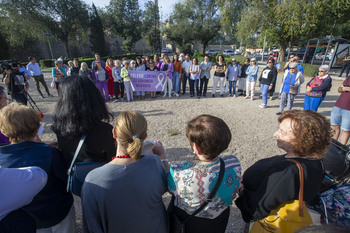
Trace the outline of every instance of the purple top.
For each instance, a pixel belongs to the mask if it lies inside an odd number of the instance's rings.
[[[9,144],[10,144],[9,139],[7,136],[3,135],[1,131],[0,132],[0,145]]]
[[[174,72],[174,68],[173,63],[169,62],[171,63],[166,64],[168,65],[168,69],[166,70],[170,70],[172,71],[168,72],[167,77],[168,75],[169,79],[172,79],[173,78],[172,73]],[[165,63],[162,63],[160,70],[161,71],[163,71],[163,66],[164,68]]]

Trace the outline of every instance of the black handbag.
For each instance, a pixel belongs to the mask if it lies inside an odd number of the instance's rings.
[[[88,134],[84,134],[81,138],[78,145],[76,150],[72,161],[67,173],[68,174],[67,191],[67,192],[71,191],[74,194],[80,197],[83,184],[88,173],[96,168],[103,166],[107,162],[83,162],[75,163],[75,161],[85,140]]]
[[[222,182],[225,171],[225,164],[222,158],[219,157],[220,163],[220,170],[218,179],[213,189],[208,196],[205,202],[193,213],[186,218],[186,219],[182,220],[177,216],[174,209],[175,207],[174,203],[175,199],[175,197],[173,194],[167,210],[169,219],[169,232],[172,233],[185,233],[185,227],[186,223],[194,217],[201,211],[211,202],[213,197],[214,197]]]

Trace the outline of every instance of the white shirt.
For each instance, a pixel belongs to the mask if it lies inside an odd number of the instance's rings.
[[[192,61],[191,60],[187,61],[185,60],[182,64],[182,68],[184,69],[186,73],[189,73],[190,71],[190,66],[192,65]]]
[[[42,72],[38,64],[39,63],[35,63],[33,64],[30,62],[29,64],[28,62],[27,69],[31,74],[33,76],[38,76],[42,74]]]

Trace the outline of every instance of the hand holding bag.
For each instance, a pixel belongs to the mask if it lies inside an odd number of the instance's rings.
[[[219,157],[220,163],[220,170],[217,182],[216,182],[214,187],[208,196],[205,202],[193,213],[183,220],[180,220],[177,216],[174,210],[175,206],[174,204],[175,198],[173,194],[167,210],[169,218],[169,232],[172,233],[185,233],[185,227],[186,223],[206,207],[212,200],[220,186],[222,182],[225,171],[225,164],[222,158]]]
[[[271,211],[269,215],[263,219],[254,222],[249,232],[252,233],[293,233],[298,230],[313,224],[312,218],[309,213],[303,200],[304,184],[304,176],[303,169],[301,165],[298,161],[291,159],[287,159],[292,162],[293,162],[297,165],[299,172],[300,185],[299,192],[299,196],[298,200],[292,200],[281,203],[278,207]]]

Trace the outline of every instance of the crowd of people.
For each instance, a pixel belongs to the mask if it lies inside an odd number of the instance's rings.
[[[86,177],[81,193],[81,197],[82,213],[83,232],[170,232],[174,232],[177,226],[173,218],[186,223],[182,226],[186,232],[225,232],[233,200],[242,214],[243,220],[250,224],[249,229],[257,229],[268,215],[288,201],[298,199],[299,189],[304,188],[303,200],[310,206],[320,204],[319,194],[324,175],[322,157],[327,151],[333,137],[345,145],[348,141],[350,129],[350,79],[349,76],[337,90],[341,94],[332,111],[330,122],[316,110],[332,85],[327,66],[320,66],[318,75],[307,84],[304,111],[292,109],[294,98],[304,80],[301,66],[294,57],[286,64],[281,87],[281,100],[278,120],[279,128],[274,135],[278,146],[286,153],[260,160],[241,173],[241,164],[235,155],[222,155],[231,142],[231,130],[221,118],[205,114],[197,116],[186,124],[186,136],[194,157],[192,161],[170,162],[162,143],[158,141],[153,142],[152,153],[143,153],[148,127],[145,117],[140,113],[133,111],[122,112],[118,115],[114,127],[109,123],[113,118],[105,103],[113,98],[123,98],[125,89],[127,101],[133,100],[133,91],[130,83],[129,70],[160,70],[168,72],[164,96],[185,94],[188,78],[190,89],[190,95],[199,97],[206,96],[212,65],[207,55],[200,65],[195,57],[191,61],[190,56],[174,55],[173,62],[167,56],[141,59],[137,57],[136,62],[107,60],[105,64],[97,54],[91,71],[85,62],[79,66],[77,59],[69,63],[69,68],[64,68],[62,60],[57,59],[52,70],[54,86],[58,89],[58,99],[51,128],[58,140],[49,144],[42,143],[38,137],[41,117],[31,108],[26,106],[27,80],[31,77],[20,72],[20,64],[14,64],[7,69],[4,81],[17,103],[0,102],[0,138],[3,144],[0,148],[0,185],[5,191],[0,191],[0,232],[38,232],[73,233],[76,229],[73,193],[66,189],[68,180],[67,172],[74,157],[76,162],[104,162],[104,165],[91,171]],[[259,84],[262,91],[262,108],[266,108],[268,98],[275,88],[279,64],[271,57],[259,78],[256,60],[247,58],[241,67],[234,58],[228,67],[220,54],[215,67],[212,97],[216,95],[216,86],[220,82],[220,96],[224,95],[226,80],[230,96],[245,95],[245,99],[254,99],[255,82]],[[167,212],[161,196],[168,191],[173,196]],[[42,78],[39,69],[30,67],[38,88]],[[135,92],[138,99],[145,99],[145,92]],[[302,167],[304,180],[300,182],[300,172],[298,164]],[[5,90],[0,88],[1,100],[6,95]],[[35,58],[29,61],[35,67]],[[156,93],[151,93],[151,97],[155,99]]]

